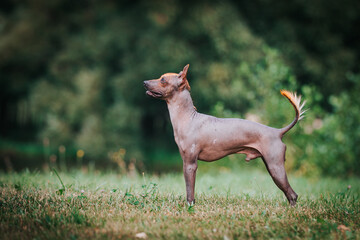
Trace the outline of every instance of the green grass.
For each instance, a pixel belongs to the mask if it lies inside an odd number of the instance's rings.
[[[136,239],[136,234],[145,232],[147,239],[241,239],[245,238],[262,239],[307,239],[311,238],[336,239],[341,238],[360,239],[360,183],[359,179],[344,180],[324,178],[312,179],[290,176],[290,182],[300,197],[295,207],[290,207],[283,195],[276,187],[267,173],[258,171],[232,171],[224,169],[202,173],[200,167],[196,185],[196,206],[188,207],[185,201],[185,188],[182,174],[168,174],[160,176],[137,175],[123,176],[113,173],[85,173],[78,171],[67,173],[59,173],[62,183],[54,172],[44,173],[26,171],[21,173],[0,174],[0,239]]]

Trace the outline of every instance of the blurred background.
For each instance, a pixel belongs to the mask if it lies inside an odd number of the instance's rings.
[[[143,171],[159,173],[182,170],[182,162],[176,146],[165,102],[146,96],[142,81],[155,78],[166,72],[179,72],[186,64],[190,64],[188,79],[192,88],[192,97],[199,112],[225,117],[245,118],[279,128],[288,124],[294,119],[294,110],[290,104],[278,91],[283,88],[298,92],[306,99],[308,111],[305,118],[283,138],[288,147],[286,168],[295,174],[310,176],[329,175],[343,178],[360,174],[360,103],[360,30],[360,2],[356,0],[339,1],[335,0],[295,1],[280,0],[226,1],[140,1],[90,0],[86,1],[60,0],[2,0],[0,4],[0,170],[7,171],[56,167],[63,170],[84,166],[90,169],[117,169],[121,171]],[[203,166],[228,168],[263,165],[259,159],[245,164],[243,156],[231,156],[224,160]]]

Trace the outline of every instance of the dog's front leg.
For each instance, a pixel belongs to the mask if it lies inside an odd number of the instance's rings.
[[[183,169],[186,187],[187,199],[188,204],[191,206],[195,203],[194,192],[195,186],[195,182],[197,166],[197,159],[194,157],[183,157]]]

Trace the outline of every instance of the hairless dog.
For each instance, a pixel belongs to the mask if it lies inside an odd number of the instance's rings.
[[[305,102],[301,103],[301,97],[295,94],[285,90],[281,90],[281,94],[287,98],[293,106],[295,110],[295,119],[286,127],[279,129],[270,127],[254,122],[242,119],[230,118],[218,118],[203,114],[197,112],[190,95],[190,86],[186,77],[189,66],[187,64],[180,73],[168,73],[164,74],[158,79],[144,81],[144,85],[147,95],[166,101],[168,108],[176,142],[183,161],[183,169],[186,186],[187,201],[190,206],[195,203],[194,195],[195,181],[197,166],[197,160],[211,162],[222,158],[230,154],[239,153],[246,155],[246,161],[261,157],[267,169],[276,185],[282,190],[291,205],[295,205],[298,196],[291,187],[288,181],[284,166],[286,145],[282,142],[283,135],[288,131],[302,118],[304,113],[303,109]]]

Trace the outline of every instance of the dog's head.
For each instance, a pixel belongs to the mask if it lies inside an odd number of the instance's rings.
[[[170,99],[175,93],[180,92],[186,89],[186,90],[190,91],[190,86],[186,77],[189,66],[189,64],[187,64],[181,72],[177,74],[178,73],[167,73],[163,74],[160,78],[157,79],[144,81],[144,86],[146,90],[146,94],[155,98],[164,99],[162,100]]]

